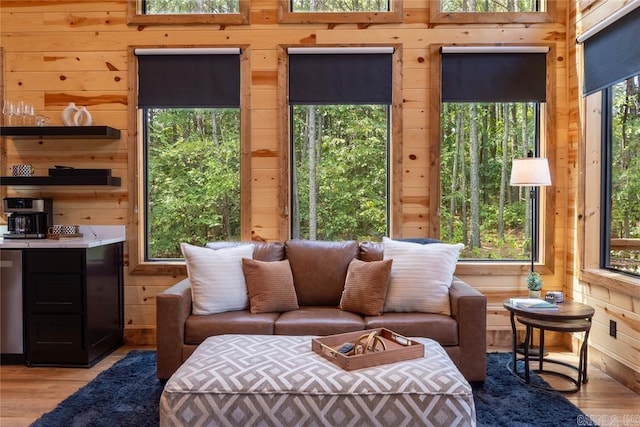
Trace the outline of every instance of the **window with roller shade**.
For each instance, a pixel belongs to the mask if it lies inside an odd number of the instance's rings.
[[[466,246],[460,258],[471,260],[526,261],[531,259],[531,244],[536,260],[540,261],[541,234],[540,229],[540,191],[534,203],[534,230],[531,230],[531,201],[528,188],[508,186],[512,160],[532,155],[539,157],[541,150],[541,131],[545,119],[547,76],[547,49],[534,48],[532,53],[528,47],[521,52],[516,48],[495,49],[484,52],[477,50],[443,50],[441,57],[441,86],[442,90],[440,166],[441,195],[440,200],[440,238],[446,242],[463,242]]]
[[[340,49],[322,53],[312,50],[289,50],[288,90],[291,131],[290,163],[291,177],[291,234],[293,238],[332,240],[356,239],[363,240],[381,240],[382,236],[387,235],[388,225],[389,173],[388,159],[392,94],[392,50],[388,53],[339,53]]]
[[[241,207],[240,62],[239,50],[206,50],[191,54],[189,49],[173,54],[164,54],[162,50],[141,50],[136,51],[138,71],[137,97],[138,115],[141,121],[140,154],[142,161],[142,179],[139,214],[144,227],[142,243],[145,261],[162,261],[182,258],[179,245],[182,241],[198,245],[217,240],[239,240],[241,235]]]
[[[587,142],[601,141],[602,165],[601,175],[600,267],[629,275],[640,276],[640,194],[640,92],[640,45],[637,37],[640,24],[640,7],[623,16],[584,42],[584,92],[586,96],[600,93],[602,98],[601,135],[587,135]]]

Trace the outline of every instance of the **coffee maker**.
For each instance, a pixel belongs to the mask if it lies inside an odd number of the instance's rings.
[[[3,207],[4,213],[8,214],[8,232],[2,236],[6,239],[42,239],[46,238],[48,229],[52,226],[53,218],[52,199],[44,198],[3,198]]]

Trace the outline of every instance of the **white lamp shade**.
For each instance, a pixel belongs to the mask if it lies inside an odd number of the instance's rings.
[[[548,161],[546,158],[532,158],[514,159],[513,161],[510,180],[510,186],[547,186],[551,185],[551,180]]]

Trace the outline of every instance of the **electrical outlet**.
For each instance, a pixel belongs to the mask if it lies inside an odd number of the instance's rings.
[[[614,338],[617,338],[617,322],[613,320],[610,320],[609,329],[609,335]]]

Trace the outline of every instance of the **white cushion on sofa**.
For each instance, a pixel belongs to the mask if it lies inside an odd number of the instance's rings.
[[[242,267],[242,258],[253,258],[254,245],[244,245],[216,250],[195,246],[185,243],[181,243],[181,249],[186,262],[189,279],[191,284],[193,304],[192,314],[202,315],[247,309],[249,302],[246,284]]]
[[[443,314],[450,315],[449,292],[460,251],[464,248],[464,244],[451,244],[437,243],[423,244],[397,241],[384,237],[383,241],[384,249],[384,259],[393,259],[390,281],[384,308],[384,312],[419,312]]]

